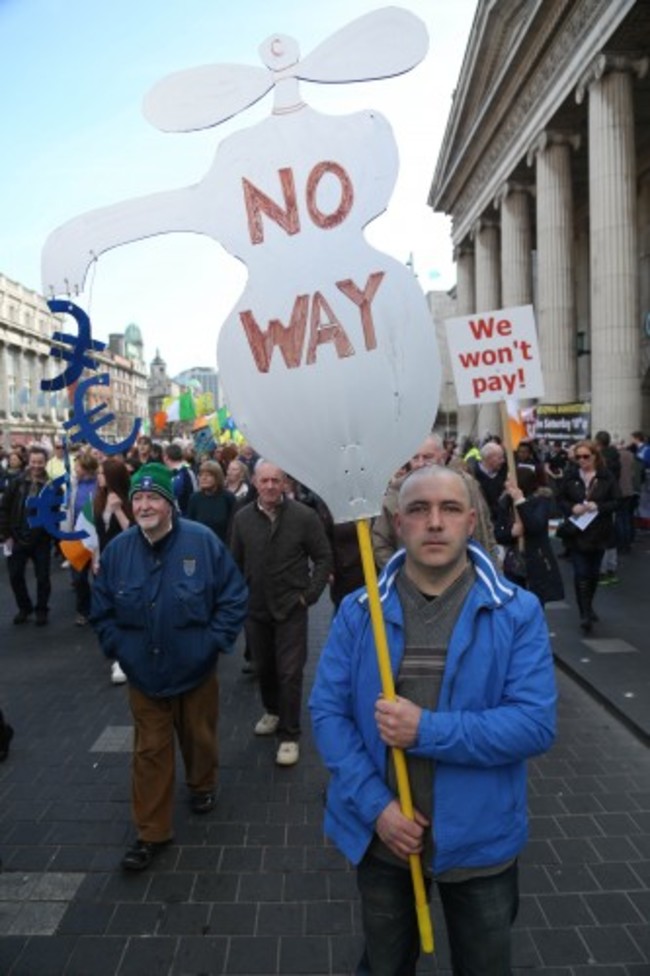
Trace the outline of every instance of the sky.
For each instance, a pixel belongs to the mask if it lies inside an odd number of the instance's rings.
[[[295,36],[303,57],[348,22],[382,5],[374,0],[318,0],[303,4],[289,0],[131,0],[0,0],[0,91],[4,142],[0,154],[0,273],[41,293],[41,250],[48,235],[61,224],[88,211],[150,193],[184,187],[199,182],[211,166],[218,145],[228,135],[270,115],[273,93],[221,125],[193,133],[164,133],[151,126],[142,113],[142,99],[157,81],[176,71],[208,64],[231,63],[261,67],[257,47],[274,31]],[[320,85],[301,82],[302,98],[316,109],[336,115],[373,108],[384,114],[392,125],[400,155],[400,175],[387,211],[365,228],[367,240],[404,263],[411,257],[422,290],[448,289],[456,282],[448,218],[433,214],[426,202],[477,3],[471,0],[403,0],[398,4],[421,17],[429,32],[428,56],[412,71],[400,77],[361,84]],[[91,267],[82,293],[75,299],[90,315],[94,337],[102,340],[136,322],[142,331],[146,363],[159,351],[172,376],[194,366],[215,366],[218,330],[246,285],[247,269],[214,239],[196,234],[166,234],[109,250]]]

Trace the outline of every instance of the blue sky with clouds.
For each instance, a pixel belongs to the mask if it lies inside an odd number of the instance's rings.
[[[40,292],[40,250],[53,228],[87,211],[133,197],[197,183],[210,167],[218,144],[230,133],[269,115],[272,95],[221,126],[190,134],[165,134],[153,128],[142,115],[142,98],[157,81],[173,72],[200,65],[228,62],[260,66],[256,48],[276,30],[296,37],[304,55],[349,21],[382,5],[371,0],[331,0],[301,5],[292,0],[111,0],[0,0],[0,88],[3,110],[3,144],[0,156],[0,272]],[[380,110],[393,125],[401,160],[400,177],[388,211],[366,230],[371,243],[406,262],[411,251],[422,288],[450,287],[455,279],[447,221],[426,207],[427,195],[476,6],[475,0],[406,0],[400,5],[422,17],[431,36],[428,56],[415,70],[399,78],[358,85],[301,85],[302,97],[316,108],[336,114],[368,108]],[[247,270],[212,240],[194,234],[160,236],[107,252],[91,270],[79,302],[90,314],[97,339],[137,322],[143,332],[147,361],[159,349],[173,373],[195,365],[214,365],[218,328],[242,290]]]

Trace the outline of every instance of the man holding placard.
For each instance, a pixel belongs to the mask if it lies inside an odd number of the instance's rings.
[[[510,970],[510,931],[518,906],[517,858],[527,839],[525,759],[548,749],[554,739],[556,694],[548,633],[540,604],[534,596],[508,583],[495,569],[487,553],[470,539],[476,522],[467,485],[458,473],[434,465],[412,472],[400,489],[396,525],[403,547],[389,562],[379,583],[397,697],[392,701],[382,696],[365,589],[346,597],[334,622],[320,662],[310,702],[317,745],[331,774],[325,823],[327,835],[357,867],[366,947],[357,976],[407,976],[415,973],[419,949],[418,927],[407,858],[421,853],[426,879],[437,882],[445,914],[455,975],[505,976]],[[400,809],[387,747],[405,749],[413,797],[414,819],[405,818]]]

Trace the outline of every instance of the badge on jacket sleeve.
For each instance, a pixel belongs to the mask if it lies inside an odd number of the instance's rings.
[[[183,571],[187,577],[191,577],[195,574],[196,568],[196,559],[192,558],[183,559]]]

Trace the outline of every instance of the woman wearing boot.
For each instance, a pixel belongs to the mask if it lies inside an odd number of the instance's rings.
[[[575,465],[568,468],[559,491],[558,504],[565,518],[562,535],[568,547],[573,565],[575,590],[580,616],[580,626],[585,633],[590,633],[594,622],[598,619],[593,609],[594,596],[598,586],[600,566],[604,550],[615,545],[614,526],[614,513],[618,506],[619,492],[617,482],[606,467],[596,443],[589,440],[582,440],[575,445],[574,453]]]

